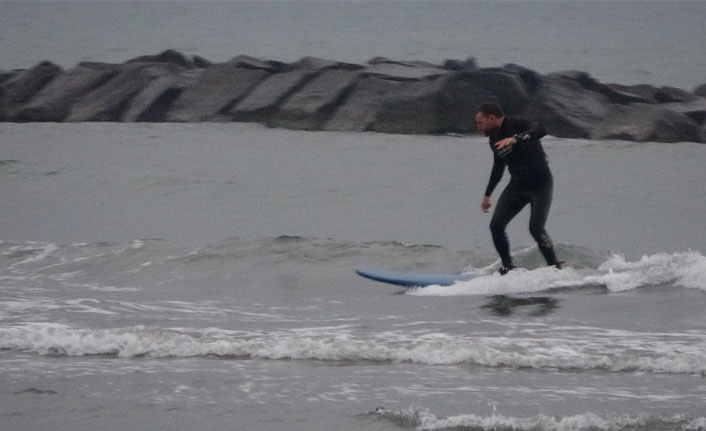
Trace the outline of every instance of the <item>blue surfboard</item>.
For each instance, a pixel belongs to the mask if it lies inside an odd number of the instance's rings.
[[[415,272],[400,271],[388,270],[370,267],[360,267],[356,269],[356,273],[365,278],[384,283],[411,288],[412,287],[424,287],[433,285],[448,286],[452,285],[458,282],[465,281],[472,279],[472,275],[445,273]]]

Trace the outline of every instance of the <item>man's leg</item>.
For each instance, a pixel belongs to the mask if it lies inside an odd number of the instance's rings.
[[[529,202],[527,198],[520,193],[510,183],[502,193],[498,201],[490,223],[490,228],[494,244],[497,251],[500,256],[504,269],[510,270],[514,267],[510,251],[510,244],[506,232],[506,228],[509,223],[522,209]]]
[[[531,214],[529,226],[530,232],[537,243],[539,249],[546,261],[548,265],[559,265],[554,249],[552,240],[546,231],[545,227],[552,201],[553,187],[553,181],[550,179],[544,186],[532,191],[530,195]]]

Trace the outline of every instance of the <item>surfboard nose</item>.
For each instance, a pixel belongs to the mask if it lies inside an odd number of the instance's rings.
[[[434,285],[448,286],[454,284],[459,281],[471,279],[469,277],[458,274],[444,273],[418,272],[401,271],[389,270],[364,266],[356,268],[356,272],[359,276],[380,282],[409,288],[414,287],[424,287]]]

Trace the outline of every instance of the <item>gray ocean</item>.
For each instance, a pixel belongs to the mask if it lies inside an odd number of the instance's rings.
[[[547,226],[567,269],[545,268],[528,232],[526,211],[511,224],[509,234],[520,269],[501,278],[481,200],[493,160],[485,138],[478,136],[419,136],[290,131],[240,123],[158,124],[141,123],[0,124],[0,430],[342,430],[706,430],[706,188],[704,144],[666,144],[545,138],[543,142],[555,177],[554,202]],[[222,62],[241,53],[288,61],[307,55],[362,62],[374,56],[431,61],[475,56],[482,67],[514,62],[542,72],[582,69],[604,82],[646,83],[691,89],[704,81],[704,2],[107,2],[0,2],[0,68],[28,67],[45,58],[67,67],[84,60],[119,62],[171,48]],[[477,277],[452,286],[405,290],[359,278],[353,270],[360,265],[406,270],[464,272]],[[525,305],[500,309],[497,295],[523,300]]]

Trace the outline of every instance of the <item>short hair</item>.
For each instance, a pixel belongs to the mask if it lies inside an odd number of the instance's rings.
[[[501,107],[497,104],[493,102],[486,102],[481,104],[478,108],[476,112],[481,113],[485,116],[493,115],[500,118],[504,117],[504,113]]]

